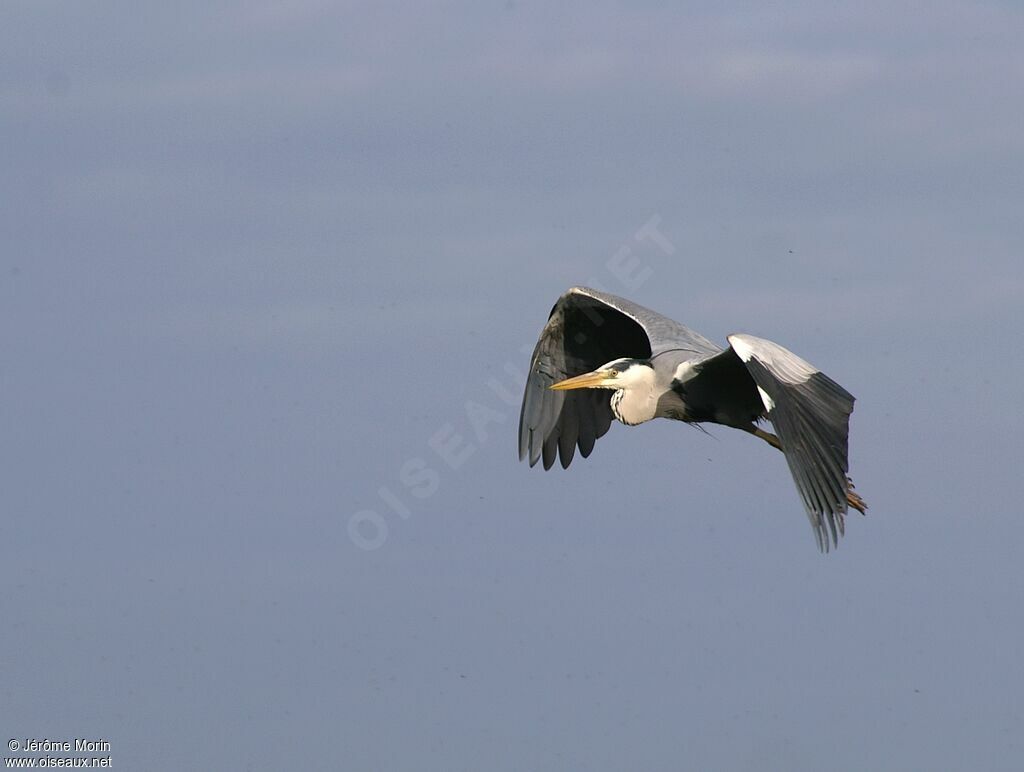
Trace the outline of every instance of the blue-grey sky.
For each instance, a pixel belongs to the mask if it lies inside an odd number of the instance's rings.
[[[0,226],[0,459],[3,511],[0,521],[0,728],[4,738],[106,738],[116,769],[575,770],[1016,770],[1024,756],[1024,616],[1020,329],[1024,299],[1024,12],[1017,3],[537,3],[126,2],[65,3],[34,0],[0,7]],[[597,284],[676,318],[717,340],[742,331],[778,340],[822,368],[858,397],[851,433],[852,474],[871,511],[851,518],[839,551],[820,556],[782,457],[746,434],[667,423],[613,428],[588,460],[548,474],[516,462],[516,404],[531,345],[557,295],[572,284]]]

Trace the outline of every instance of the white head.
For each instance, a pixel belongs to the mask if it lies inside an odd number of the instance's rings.
[[[655,371],[648,360],[621,358],[612,361],[591,372],[555,383],[550,388],[557,390],[565,390],[583,388],[601,388],[614,390],[610,403],[614,415],[619,421],[628,425],[635,425],[650,420],[655,417],[659,395],[655,386]]]

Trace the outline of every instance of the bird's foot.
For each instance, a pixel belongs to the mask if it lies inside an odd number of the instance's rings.
[[[866,503],[855,490],[854,485],[851,479],[847,477],[847,501],[849,505],[863,514],[865,514],[866,510],[868,507]]]

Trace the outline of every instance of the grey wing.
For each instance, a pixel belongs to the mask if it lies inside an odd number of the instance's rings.
[[[802,359],[778,344],[749,335],[737,334],[728,337],[731,346],[753,378],[765,408],[765,416],[772,422],[821,549],[828,551],[830,535],[833,546],[838,544],[838,536],[844,532],[844,517],[847,510],[848,472],[848,427],[855,400],[843,387]]]
[[[700,357],[712,355],[721,351],[721,347],[684,325],[668,317],[615,295],[584,287],[573,287],[562,298],[572,295],[580,299],[588,298],[591,302],[601,304],[620,313],[633,320],[643,328],[649,340],[650,350],[647,356],[652,356],[672,350],[689,352]],[[630,356],[629,354],[618,354],[611,358]],[[600,361],[596,366],[605,363]]]
[[[650,358],[655,353],[672,348],[685,348],[703,352],[719,350],[712,343],[668,318],[616,296],[577,286],[564,293],[554,306],[534,350],[521,409],[519,432],[519,456],[533,466],[541,458],[545,469],[552,467],[557,454],[564,469],[569,465],[577,447],[584,458],[593,450],[595,441],[607,432],[613,419],[610,404],[610,392],[603,389],[585,389],[570,391],[551,391],[549,385],[569,377],[588,372],[619,357]]]

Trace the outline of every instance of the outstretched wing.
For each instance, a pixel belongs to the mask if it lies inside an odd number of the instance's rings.
[[[549,469],[559,453],[563,468],[568,467],[578,446],[583,458],[590,454],[596,440],[607,432],[613,419],[610,403],[610,392],[602,389],[554,391],[549,388],[552,384],[569,377],[591,371],[603,364],[620,357],[649,357],[651,353],[650,341],[642,325],[616,306],[574,287],[558,299],[551,312],[534,350],[521,408],[519,432],[519,459],[528,458],[531,467],[542,457],[544,469]]]
[[[829,534],[835,546],[844,530],[844,517],[847,510],[848,472],[848,426],[855,399],[844,388],[804,360],[776,343],[745,334],[735,334],[728,337],[732,349],[747,368],[756,385],[765,409],[764,415],[772,422],[821,549],[827,551],[829,547]]]
[[[549,385],[569,377],[585,373],[617,358],[646,358],[670,348],[680,348],[703,354],[720,350],[701,336],[670,319],[617,296],[586,288],[574,287],[561,296],[554,306],[534,350],[521,409],[519,432],[519,457],[528,459],[532,467],[541,458],[545,469],[551,468],[557,454],[564,469],[569,465],[577,447],[584,458],[590,454],[596,440],[607,432],[613,418],[610,406],[610,392],[602,389],[551,391]]]

